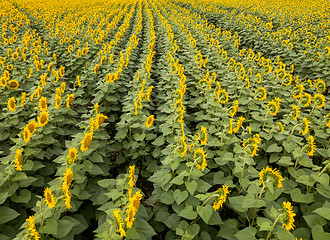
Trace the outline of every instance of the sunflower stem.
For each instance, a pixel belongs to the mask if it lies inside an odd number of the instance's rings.
[[[258,213],[259,208],[255,208],[253,212],[251,223],[249,226],[253,226],[254,224],[255,219],[256,215],[257,211]],[[265,184],[263,184],[263,186],[259,194],[258,199],[259,200],[260,200],[263,192],[265,188]]]
[[[287,141],[288,143],[293,133],[296,128],[297,127],[301,125],[302,124],[298,124],[296,125],[295,125],[290,133],[290,135],[288,137]]]
[[[277,218],[275,220],[273,225],[272,226],[272,230],[270,230],[270,232],[268,234],[266,238],[266,240],[269,240],[270,236],[271,238],[272,232],[278,221],[282,215],[283,214],[279,214]]]

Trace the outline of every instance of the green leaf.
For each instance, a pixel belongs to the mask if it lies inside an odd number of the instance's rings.
[[[187,200],[188,194],[188,192],[186,191],[182,191],[182,192],[178,189],[176,189],[173,194],[174,199],[179,206],[186,198]]]
[[[257,225],[260,227],[260,231],[269,231],[273,229],[272,224],[273,226],[273,222],[270,220],[266,218],[260,217],[258,217],[257,220]]]
[[[57,221],[55,219],[51,218],[49,219],[47,219],[45,224],[44,226],[40,228],[40,232],[43,233],[48,234],[57,235]]]
[[[330,220],[330,208],[324,207],[320,207],[322,208],[319,208],[313,211],[314,212],[318,214],[328,220]]]
[[[330,233],[328,233],[324,232],[323,227],[319,225],[315,225],[312,229],[312,233],[313,239],[322,240],[328,240],[330,237]]]
[[[309,193],[305,194],[307,195],[301,193],[300,189],[298,188],[293,189],[290,193],[290,195],[292,199],[294,202],[303,203],[307,203],[307,204],[312,202],[314,201],[314,197],[313,194]]]
[[[274,143],[268,147],[266,151],[267,152],[271,152],[269,153],[274,152],[281,152],[282,151],[282,147],[278,147],[276,143]]]
[[[57,236],[55,237],[62,238],[69,234],[75,224],[75,223],[72,222],[67,220],[58,220],[57,223]]]
[[[257,230],[255,228],[251,227],[247,227],[245,228],[234,235],[239,240],[253,240],[255,239],[255,235],[257,232]]]
[[[197,182],[193,180],[189,182],[185,182],[185,185],[189,193],[192,195],[194,194],[197,188]]]
[[[197,206],[197,212],[204,221],[207,225],[213,213],[213,209],[211,205],[207,204],[209,205],[203,206]]]
[[[190,205],[188,206],[187,206],[182,210],[180,211],[178,215],[187,219],[192,220],[196,218],[197,217],[197,213],[194,211],[192,206]]]
[[[3,224],[12,220],[19,216],[20,214],[18,213],[14,210],[8,207],[2,206],[0,206],[0,224]]]
[[[30,201],[31,197],[31,192],[26,189],[22,189],[19,194],[20,195],[13,194],[15,195],[11,196],[11,200],[14,202],[21,203],[28,203]]]
[[[156,139],[156,140],[152,142],[153,145],[158,146],[162,146],[165,142],[164,136],[162,135],[160,136]]]
[[[318,225],[323,226],[327,224],[327,221],[322,217],[316,214],[309,214],[311,215],[307,215],[303,216],[303,217],[308,225],[311,229],[315,226]]]
[[[134,221],[133,226],[139,234],[140,236],[144,236],[145,239],[149,239],[150,238],[157,233],[153,230],[153,229],[148,223],[148,222],[141,218],[138,218]]]

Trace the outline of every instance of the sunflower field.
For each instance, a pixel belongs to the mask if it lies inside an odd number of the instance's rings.
[[[13,239],[17,240],[150,239],[189,239],[202,240],[217,239],[240,240],[269,239],[292,240],[330,240],[330,95],[330,1],[324,0],[121,0],[1,0],[0,7],[0,240]]]

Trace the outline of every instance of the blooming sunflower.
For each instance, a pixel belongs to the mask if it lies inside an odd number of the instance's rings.
[[[147,93],[145,94],[145,98],[149,103],[150,100],[152,89],[155,87],[151,86],[147,89]]]
[[[200,141],[201,145],[206,145],[207,143],[207,129],[205,127],[201,126],[201,136],[199,136],[198,140]]]
[[[330,113],[328,113],[325,117],[325,123],[328,128],[330,128]]]
[[[294,227],[294,217],[296,214],[292,211],[293,207],[292,207],[290,202],[283,202],[283,207],[285,215],[285,217],[283,221],[282,227],[286,228],[288,231],[292,229],[293,231]]]
[[[150,115],[147,119],[145,123],[147,128],[150,128],[154,121],[155,120],[154,115]]]
[[[23,131],[23,139],[25,143],[28,143],[29,142],[32,135],[27,127],[25,127]]]
[[[232,118],[231,117],[229,125],[229,129],[228,134],[232,134],[233,132],[233,123],[234,119]]]
[[[85,134],[85,135],[82,141],[81,142],[81,151],[83,152],[88,150],[88,148],[90,145],[92,141],[93,133],[91,130],[90,132],[86,133]]]
[[[179,153],[180,153],[182,158],[186,155],[187,151],[187,145],[185,141],[185,136],[184,131],[182,136],[181,136],[178,149],[177,149]]]
[[[41,97],[39,101],[39,110],[42,111],[46,111],[48,107],[47,104],[47,98],[45,97]]]
[[[44,196],[45,200],[44,200],[47,206],[52,209],[54,206],[55,208],[55,200],[51,190],[48,186],[44,191]]]
[[[28,228],[29,234],[32,237],[31,240],[39,240],[40,238],[39,234],[36,229],[35,225],[35,221],[36,217],[32,216],[29,216],[26,220],[27,224],[28,223],[26,227]]]
[[[0,78],[0,84],[2,87],[6,87],[7,83],[7,80],[4,76]]]
[[[204,150],[202,149],[204,148],[199,148],[194,151],[194,162],[198,169],[201,169],[203,172],[204,170],[207,165],[206,156],[208,155],[206,155]]]
[[[108,119],[108,117],[101,113],[98,113],[96,117],[95,123],[96,122],[97,124],[97,128],[95,129],[98,129],[101,124],[107,119]]]
[[[126,210],[127,216],[125,220],[127,228],[131,228],[135,219],[134,217],[136,212],[136,211],[134,207],[133,202],[130,202],[130,203],[127,208]]]
[[[298,132],[301,133],[303,135],[307,134],[309,131],[309,125],[311,122],[306,118],[304,118],[302,122],[303,130],[303,131]]]
[[[135,215],[138,210],[140,205],[140,201],[141,201],[143,195],[142,195],[140,190],[136,192],[131,199],[131,201],[135,210]]]
[[[7,106],[10,111],[13,112],[16,110],[16,102],[14,97],[13,97],[9,98],[9,99],[7,103]]]
[[[69,154],[67,156],[69,165],[70,164],[72,164],[76,161],[77,157],[78,150],[74,147],[75,148],[69,148]]]
[[[322,94],[318,93],[319,94],[315,94],[314,99],[315,103],[318,108],[323,108],[321,107],[325,106],[325,98]]]
[[[312,96],[310,94],[306,93],[303,95],[302,96],[300,100],[301,102],[304,106],[304,107],[308,107],[311,102],[312,98]]]
[[[321,79],[316,79],[318,80],[314,80],[316,81],[315,85],[314,85],[317,90],[322,93],[325,92],[326,88],[326,83]]]
[[[22,165],[23,161],[22,154],[23,151],[21,149],[17,149],[16,151],[15,158],[15,167],[16,171],[22,171]]]
[[[26,127],[29,131],[31,135],[35,132],[38,125],[37,124],[35,121],[36,120],[33,120],[29,122]]]
[[[96,75],[99,70],[99,64],[96,64],[93,70]]]
[[[120,217],[119,211],[118,209],[114,209],[113,212],[114,215],[116,219],[118,226],[118,230],[117,230],[120,234],[121,237],[125,237],[126,235],[124,228],[123,230],[123,225],[121,215]]]
[[[235,116],[239,108],[239,101],[237,100],[236,99],[233,103],[233,105],[229,111],[230,116],[233,117]]]
[[[65,190],[64,194],[65,194],[64,200],[66,207],[66,209],[70,209],[72,208],[71,203],[71,192],[70,194],[69,190]]]
[[[310,135],[307,139],[307,155],[309,156],[313,156],[313,154],[316,148],[316,146],[314,142],[315,142],[313,136]]]
[[[292,96],[297,99],[299,99],[303,96],[302,93],[305,89],[303,85],[304,84],[299,84],[301,85],[297,85],[293,88],[292,92]]]
[[[43,111],[38,118],[39,127],[43,127],[48,123],[49,117],[49,113],[45,111]]]
[[[289,73],[285,73],[284,77],[283,78],[283,85],[287,86],[291,85],[292,81],[292,75]]]
[[[26,92],[22,92],[21,99],[21,107],[23,107],[27,100],[26,96]]]
[[[266,99],[267,95],[267,90],[265,88],[261,87],[259,87],[255,92],[255,98],[260,101],[264,101]]]
[[[273,169],[268,166],[266,168],[262,169],[259,173],[259,178],[262,182],[262,185],[264,185],[266,184],[264,183],[269,181],[273,183],[273,186],[275,186],[278,188],[284,187],[282,186],[282,182],[284,179],[279,172],[279,170]]]
[[[8,82],[8,86],[6,86],[10,89],[17,89],[19,87],[19,83],[15,80],[11,80],[9,81]]]
[[[226,201],[227,199],[227,195],[231,192],[227,189],[230,187],[226,185],[222,185],[222,187],[221,187],[215,192],[218,196],[217,195],[214,199],[213,207],[214,211],[215,211],[219,210]]]
[[[59,70],[59,73],[60,77],[64,77],[65,73],[65,69],[64,66],[61,66]]]

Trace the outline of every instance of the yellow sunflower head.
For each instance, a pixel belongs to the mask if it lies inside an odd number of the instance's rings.
[[[45,111],[43,111],[38,118],[39,127],[43,127],[48,123],[49,117],[49,113]]]
[[[9,81],[8,82],[8,86],[6,86],[10,89],[17,89],[19,87],[19,83],[15,80],[11,80]]]
[[[155,120],[154,115],[150,115],[147,119],[145,123],[147,128],[150,128],[152,125],[154,121]]]
[[[9,111],[10,110],[12,112],[14,112],[16,109],[16,102],[14,97],[10,97],[12,98],[9,98],[7,105]]]
[[[55,204],[55,200],[51,190],[48,186],[44,191],[44,198],[45,198],[44,200],[47,206],[52,209],[53,207],[54,209],[56,202]]]
[[[323,108],[321,107],[325,106],[325,99],[324,95],[323,95],[319,93],[317,94],[315,94],[314,99],[315,103],[318,108]]]
[[[207,164],[205,151],[201,148],[199,148],[194,151],[194,162],[198,169],[201,169],[203,172],[207,165]]]
[[[266,168],[262,169],[259,173],[259,178],[262,182],[262,183],[264,186],[266,182],[272,182],[273,186],[275,186],[278,188],[282,188],[282,182],[284,179],[279,172],[279,170],[273,169],[268,166]]]
[[[284,215],[282,227],[286,228],[286,230],[293,230],[295,226],[293,224],[295,220],[294,221],[294,216],[296,215],[293,211],[293,207],[292,207],[290,202],[283,202],[283,205]]]
[[[90,146],[92,142],[93,132],[91,131],[87,133],[85,133],[85,135],[82,141],[81,142],[81,150],[82,152],[87,151],[89,146]]]
[[[267,95],[267,90],[265,88],[261,87],[259,87],[255,92],[255,98],[260,101],[264,101],[266,99]]]

